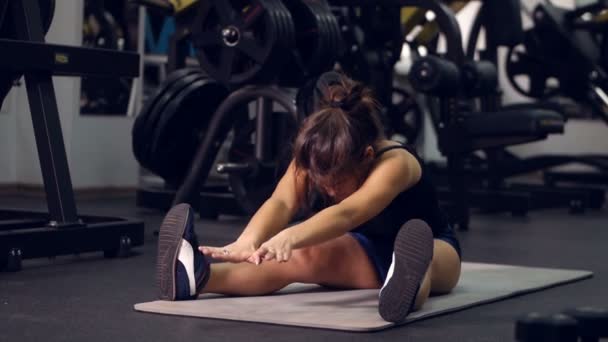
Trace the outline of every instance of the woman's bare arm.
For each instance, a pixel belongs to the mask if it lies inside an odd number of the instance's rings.
[[[397,150],[385,153],[360,188],[341,202],[325,209],[303,222],[292,227],[284,232],[289,235],[294,249],[300,248],[320,243],[337,237],[359,226],[379,214],[383,209],[387,207],[398,194],[417,183],[421,176],[421,167],[415,157],[405,150]]]
[[[248,242],[257,247],[285,228],[301,206],[299,202],[305,189],[303,173],[296,178],[295,163],[292,161],[284,175],[279,182],[272,195],[258,210],[252,218],[240,236],[239,240]]]

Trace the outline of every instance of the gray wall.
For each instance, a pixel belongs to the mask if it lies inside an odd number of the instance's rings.
[[[125,117],[79,116],[80,79],[57,77],[53,79],[73,184],[75,188],[128,187],[134,187],[137,183],[138,167],[131,153],[130,134],[133,118]],[[25,87],[13,88],[5,104],[5,108],[0,117],[0,183],[36,185],[42,185],[42,180]],[[81,45],[82,37],[82,20],[83,0],[63,0],[57,2],[55,18],[47,37],[48,42],[70,45]]]

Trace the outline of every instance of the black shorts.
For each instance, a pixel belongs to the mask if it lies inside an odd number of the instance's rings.
[[[366,252],[369,258],[374,266],[379,279],[381,283],[384,283],[391,263],[394,246],[394,240],[384,239],[376,239],[370,238],[364,234],[359,232],[349,232],[356,239]],[[434,232],[434,239],[442,240],[453,246],[461,259],[462,255],[460,244],[452,227],[448,226],[447,228],[437,233]]]

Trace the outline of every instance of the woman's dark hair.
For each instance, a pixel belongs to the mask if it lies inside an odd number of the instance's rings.
[[[303,121],[294,143],[293,153],[297,172],[306,171],[307,190],[305,203],[314,187],[320,188],[333,187],[339,183],[341,177],[348,174],[355,175],[359,177],[371,168],[371,160],[366,163],[365,152],[367,147],[372,145],[379,139],[383,138],[383,129],[379,114],[379,106],[372,94],[371,90],[360,83],[342,75],[338,81],[322,88],[323,95],[318,110]]]

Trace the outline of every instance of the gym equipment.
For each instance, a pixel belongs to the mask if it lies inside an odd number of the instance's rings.
[[[0,38],[14,38],[18,35],[15,30],[14,16],[9,5],[8,7],[9,1],[0,1]],[[46,34],[50,28],[55,12],[55,0],[39,0],[38,4],[43,27],[44,34]],[[15,83],[20,79],[23,74],[19,72],[12,73],[3,73],[0,76],[0,107],[4,99]]]
[[[259,131],[257,127],[257,118],[245,119],[235,124],[233,139],[228,152],[228,162],[217,164],[218,173],[227,173],[231,190],[234,194],[237,201],[247,214],[253,215],[265,200],[269,198],[280,179],[286,171],[291,159],[290,148],[297,129],[297,123],[293,113],[280,111],[271,111],[271,102],[262,100],[257,106],[267,106],[262,112],[271,118],[262,130],[265,134],[269,134],[271,140],[268,144],[268,153],[272,156],[269,161],[257,160],[255,151],[256,145],[255,138]]]
[[[150,10],[165,16],[172,16],[175,22],[175,30],[172,34],[169,42],[168,65],[167,70],[171,72],[176,70],[185,68],[187,64],[186,62],[187,58],[191,53],[191,29],[196,18],[198,6],[197,7],[198,0],[130,0],[134,3],[145,6]]]
[[[175,302],[159,301],[136,304],[134,310],[159,314],[210,318],[252,322],[342,330],[354,332],[368,332],[394,327],[394,324],[382,320],[378,314],[378,290],[351,290],[327,289],[314,284],[293,284],[272,295],[248,297],[235,297],[206,294],[201,296],[201,300]],[[410,314],[403,324],[408,324],[419,320],[449,313],[484,304],[488,305],[487,310],[491,312],[492,308],[489,303],[536,291],[544,290],[548,287],[590,277],[591,273],[584,271],[578,271],[463,262],[461,278],[455,290],[449,294],[430,297],[421,309]],[[356,303],[356,305],[345,305],[341,303]],[[545,341],[543,338],[535,341]]]
[[[414,143],[421,132],[424,110],[416,99],[412,91],[406,88],[394,87],[392,89],[391,103],[383,107],[382,112],[382,116],[386,121],[385,127],[387,136],[405,143]],[[322,99],[324,90],[327,86],[339,82],[340,73],[331,71],[322,74],[317,78],[313,78],[300,87],[296,95],[296,105],[299,122],[319,109],[319,104]]]
[[[487,191],[481,192],[469,188],[467,172],[466,158],[473,152],[479,150],[494,150],[502,147],[544,139],[550,134],[563,133],[564,118],[557,113],[544,109],[506,110],[499,110],[484,99],[496,92],[496,69],[484,62],[469,61],[465,63],[457,64],[450,60],[431,55],[418,59],[412,67],[409,78],[413,87],[439,99],[439,116],[436,124],[440,151],[447,156],[447,182],[450,188],[440,192],[440,197],[447,198],[450,205],[451,217],[454,224],[463,230],[468,229],[469,207],[473,203],[495,211],[498,203],[509,204],[511,211],[516,214],[524,214],[529,209],[521,205],[529,205],[535,200],[512,192],[504,192],[491,195]],[[481,112],[476,112],[468,100],[472,97],[480,97],[482,101]],[[472,89],[466,89],[468,84]]]
[[[205,77],[198,79],[190,84],[177,94],[175,98],[168,102],[163,110],[154,134],[150,153],[161,177],[166,174],[166,178],[170,183],[175,184],[182,178],[190,163],[196,147],[204,134],[207,125],[215,109],[228,95],[227,89],[215,81]]]
[[[258,0],[252,4],[248,1],[242,0],[211,0],[200,2],[197,16],[192,29],[192,38],[201,67],[213,78],[225,84],[240,85],[251,82],[266,82],[272,80],[276,74],[268,70],[280,70],[286,59],[286,51],[293,49],[295,42],[295,30],[292,17],[290,13],[280,0]]]
[[[220,146],[234,127],[234,135],[228,162],[217,164],[217,172],[228,175],[237,200],[247,213],[252,214],[269,195],[284,167],[281,163],[281,148],[286,145],[273,147],[276,126],[282,128],[280,136],[285,137],[290,135],[291,128],[297,120],[295,108],[290,97],[278,88],[249,86],[239,89],[228,96],[213,115],[204,138],[199,145],[188,173],[175,196],[174,203],[189,203],[198,208],[199,204],[196,197],[203,182],[208,176]],[[252,122],[237,119],[243,116],[243,106],[252,101],[256,101],[255,120],[255,135],[252,141]],[[199,205],[213,206],[213,200]],[[274,102],[286,112],[277,111]],[[244,158],[238,154],[245,150]],[[249,154],[253,150],[253,155]]]
[[[86,114],[123,115],[126,113],[131,91],[131,84],[129,79],[123,78],[99,78],[83,77],[81,83],[81,113]],[[88,47],[114,50],[121,51],[125,50],[127,37],[121,26],[117,23],[112,13],[105,9],[104,0],[85,0],[83,28],[83,46]]]
[[[199,71],[186,69],[174,72],[160,88],[158,92],[140,114],[133,128],[133,148],[135,156],[141,165],[165,179],[169,184],[176,185],[180,183],[189,166],[196,147],[204,134],[207,125],[214,111],[228,95],[228,90],[223,86],[209,78]]]
[[[398,87],[392,87],[392,102],[386,106],[384,114],[388,121],[387,130],[387,135],[393,140],[397,140],[409,144],[414,144],[422,131],[422,122],[424,114],[424,109],[421,104],[416,98],[414,92],[406,88]]]
[[[46,194],[48,213],[43,213],[20,210],[0,210],[0,270],[9,264],[14,271],[20,268],[22,259],[98,251],[103,251],[106,257],[128,254],[129,249],[143,244],[143,223],[122,218],[78,215],[68,166],[52,79],[54,75],[61,76],[138,77],[139,58],[137,54],[44,43],[44,26],[38,0],[12,0],[0,8],[6,7],[11,19],[2,21],[2,32],[15,32],[13,36],[0,36],[0,48],[4,51],[0,64],[1,75],[24,73],[39,158]]]
[[[486,156],[470,162],[467,171],[473,178],[479,180],[477,186],[481,188],[472,190],[484,192],[477,200],[481,203],[493,203],[492,211],[506,210],[518,215],[523,214],[527,211],[513,205],[517,201],[508,198],[524,196],[529,199],[528,209],[567,207],[573,213],[581,213],[588,209],[601,208],[604,202],[604,189],[577,186],[559,187],[553,183],[549,186],[512,183],[507,178],[528,173],[547,170],[552,167],[574,163],[590,166],[597,170],[608,171],[608,166],[606,156],[596,155],[568,156],[564,155],[536,156],[521,158],[503,149],[484,150]],[[475,64],[487,63],[492,64],[497,62],[497,50],[499,46],[507,46],[517,62],[516,68],[521,71],[529,70],[533,72],[532,76],[539,79],[529,81],[535,91],[548,93],[539,97],[552,95],[549,87],[542,86],[548,83],[548,77],[545,71],[554,66],[551,61],[554,55],[572,54],[568,51],[564,52],[564,46],[558,49],[543,51],[541,45],[553,45],[543,40],[537,30],[543,32],[547,29],[541,26],[524,32],[521,25],[520,1],[505,1],[498,3],[484,2],[475,20],[467,46],[467,57],[472,58],[481,58]],[[524,111],[548,110],[567,118],[566,112],[560,104],[549,99],[543,99],[538,103],[517,104],[505,106],[500,105],[499,92],[485,94],[480,100],[483,111]],[[480,51],[476,50],[482,27],[485,31],[485,49]],[[514,54],[524,45],[534,51],[529,55]],[[507,70],[516,64],[507,61],[505,66]],[[561,74],[572,69],[561,67]],[[493,14],[504,13],[499,19]],[[492,74],[489,69],[485,72],[486,76]],[[505,17],[513,17],[504,22]],[[503,31],[511,33],[505,36]],[[529,64],[534,62],[540,65]],[[549,182],[551,177],[547,176]]]
[[[577,329],[577,321],[570,317],[563,314],[545,315],[535,312],[527,315],[517,320],[515,333],[517,341],[526,342],[540,341],[555,342],[578,342]]]
[[[604,15],[608,6],[600,1],[572,10],[561,9],[548,2],[542,3],[535,7],[531,15],[534,22],[534,27],[525,31],[524,38],[520,44],[511,46],[506,63],[506,68],[509,81],[516,90],[527,96],[540,99],[547,99],[556,95],[565,96],[581,104],[587,104],[592,108],[595,115],[608,123],[608,96],[605,91],[608,87],[608,77],[604,55],[608,46],[605,34],[608,23]]]
[[[148,159],[148,153],[149,145],[152,141],[154,124],[150,123],[154,108],[161,99],[165,99],[165,101],[170,88],[179,80],[189,75],[198,73],[198,70],[194,69],[182,69],[171,73],[163,82],[145,104],[134,122],[132,133],[132,147],[135,157],[141,163],[146,164]]]
[[[582,308],[571,309],[564,311],[564,314],[574,318],[578,324],[578,334],[583,342],[596,342],[604,338],[608,337],[608,310],[594,307],[580,307]]]
[[[279,76],[279,83],[283,85],[300,85],[302,81],[332,69],[335,62],[341,55],[343,50],[343,43],[338,20],[332,13],[328,5],[322,1],[308,0],[282,0],[291,14],[295,29],[295,48],[292,52],[291,61],[286,64],[290,66],[287,72],[282,72]]]
[[[277,69],[268,67],[266,62],[274,60],[275,55],[265,56],[269,58],[252,63],[250,56],[240,50],[251,47],[250,43],[258,43],[258,52],[270,53],[270,44],[279,44],[295,30],[291,28],[294,16],[280,15],[282,6],[273,6],[274,1],[259,1],[248,7],[243,1],[220,2],[211,1],[194,6],[198,11],[192,23],[192,40],[197,50],[201,67],[212,77],[233,88],[249,82],[287,81],[277,76],[276,70],[283,70],[278,62],[271,65]],[[234,144],[241,147],[230,146],[227,163],[220,163],[219,170],[228,175],[231,190],[241,206],[249,212],[258,207],[266,195],[258,196],[256,192],[260,186],[262,193],[268,193],[261,184],[266,184],[267,188],[276,180],[278,151],[261,152],[268,143],[252,142],[253,117],[239,123],[234,121],[239,114],[215,114],[208,126],[207,131],[190,168],[174,198],[174,202],[188,202],[201,211],[214,212],[216,208],[207,208],[221,202],[225,206],[226,194],[209,193],[202,186],[207,179],[219,149],[232,129],[245,141],[250,137],[249,144]],[[331,14],[324,4],[309,6],[319,11],[318,27],[332,33],[337,27],[331,17],[341,20],[339,27],[343,36],[350,28],[343,21],[351,19],[364,29],[372,28],[378,32],[392,32],[379,42],[368,41],[365,45],[377,52],[369,54],[369,59],[363,62],[382,69],[374,74],[372,85],[376,85],[376,90],[388,89],[388,96],[382,91],[383,96],[388,98],[387,104],[396,97],[396,104],[385,109],[384,114],[389,117],[386,122],[394,121],[410,142],[418,132],[421,110],[412,110],[411,102],[402,101],[408,91],[393,90],[392,81],[392,65],[398,57],[402,41],[400,30],[395,34],[392,30],[395,26],[395,17],[391,10],[397,13],[400,6],[416,6],[436,12],[438,22],[445,27],[458,27],[446,6],[433,1],[410,0],[390,1],[380,4],[365,1],[347,2],[331,1]],[[271,141],[271,137],[259,132],[259,127],[263,126],[282,130],[288,136],[293,120],[284,114],[285,110],[271,109],[266,105],[267,110],[278,122],[271,124],[258,124],[262,116],[256,115],[256,139]],[[459,30],[445,30],[448,38],[448,56],[457,61],[463,61],[464,53],[457,43],[460,39]],[[248,34],[269,38],[262,44],[254,39],[242,40]],[[338,47],[341,40],[331,34],[326,38]],[[215,54],[217,64],[210,67],[205,65],[205,58],[210,62]],[[218,60],[222,53],[234,57],[234,62],[227,59]],[[402,127],[405,123],[417,123],[413,129],[407,130]],[[246,157],[236,157],[237,150],[247,150]],[[203,191],[207,207],[203,208],[199,205]],[[383,14],[390,15],[390,23],[382,22]],[[283,101],[287,107],[294,106],[287,96]],[[272,27],[276,30],[268,35],[266,30]],[[349,12],[349,7],[356,7],[356,12]],[[340,62],[348,61],[348,56],[344,56]],[[372,9],[369,15],[364,13],[366,9]],[[223,75],[218,74],[223,65]],[[252,150],[256,151],[254,158],[251,154]],[[172,192],[168,190],[158,196]],[[262,103],[257,108],[266,107]],[[398,15],[396,23],[400,25]],[[297,29],[302,27],[299,21]],[[265,165],[270,160],[270,167]],[[250,20],[249,25],[244,20]]]
[[[457,65],[449,61],[436,56],[429,56],[419,59],[415,62],[410,71],[409,80],[414,88],[422,92],[435,96],[454,96],[462,92],[462,81],[461,72]]]
[[[141,133],[134,132],[133,136],[140,136],[139,140],[133,140],[134,147],[137,151],[136,156],[142,165],[148,168],[152,171],[159,172],[154,167],[154,156],[152,147],[156,131],[162,129],[163,127],[158,128],[160,119],[164,115],[164,111],[170,101],[178,97],[180,93],[192,83],[206,78],[200,71],[193,71],[182,78],[179,78],[164,91],[161,97],[157,99],[151,99],[155,102],[150,111],[141,116],[142,118]],[[185,124],[188,125],[187,121]]]

